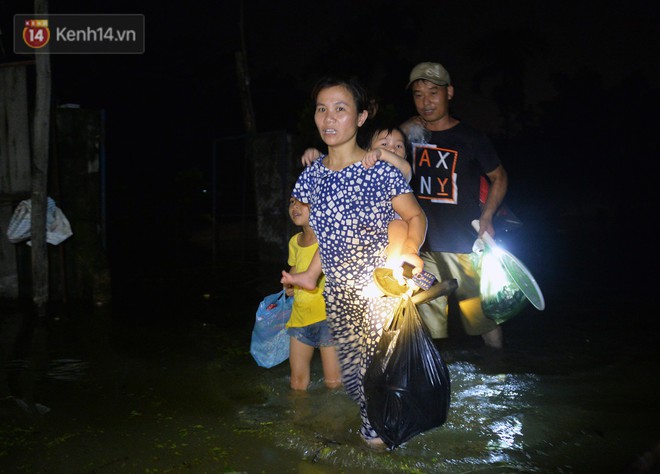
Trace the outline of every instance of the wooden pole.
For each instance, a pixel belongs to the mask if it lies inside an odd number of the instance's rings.
[[[245,156],[243,162],[243,183],[241,196],[242,206],[242,226],[244,235],[247,235],[246,196],[246,182],[249,178],[248,174],[253,160],[253,141],[256,135],[256,125],[250,88],[250,79],[247,61],[247,52],[245,40],[244,25],[244,1],[240,0],[240,13],[239,24],[241,47],[241,51],[236,52],[235,56],[239,96],[241,99],[246,135],[245,150]],[[246,249],[246,239],[243,239],[241,256],[244,258]]]
[[[49,291],[48,272],[48,257],[46,237],[47,185],[49,154],[49,142],[51,95],[51,70],[49,54],[36,54],[36,81],[34,127],[32,154],[31,194],[31,236],[32,250],[31,254],[32,270],[32,298],[38,317],[43,318],[45,314]],[[35,14],[48,14],[48,0],[35,0]]]
[[[241,99],[245,128],[247,135],[254,135],[256,132],[256,127],[249,84],[250,80],[247,63],[247,54],[244,33],[244,14],[243,1],[241,0],[240,5],[240,15],[239,24],[241,44],[241,51],[235,52],[235,57],[239,95]]]

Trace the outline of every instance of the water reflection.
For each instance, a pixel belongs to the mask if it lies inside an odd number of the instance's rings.
[[[361,444],[357,431],[359,423],[355,407],[343,393],[326,391],[320,381],[306,394],[291,395],[285,369],[278,367],[263,380],[270,388],[268,397],[261,405],[248,407],[240,412],[242,422],[257,429],[279,446],[294,451],[307,462],[336,468],[338,472],[366,469],[370,472],[445,472],[450,473],[487,472],[617,472],[612,465],[626,466],[626,455],[613,450],[604,455],[602,449],[621,436],[617,429],[608,424],[613,432],[605,436],[589,428],[594,421],[608,413],[594,413],[577,405],[562,406],[573,393],[581,393],[589,381],[574,377],[557,378],[528,373],[491,373],[477,364],[463,361],[449,363],[452,380],[452,402],[448,421],[444,426],[417,436],[392,453],[373,453]],[[557,383],[563,388],[556,393]],[[636,421],[627,420],[643,429]]]
[[[138,312],[100,308],[72,309],[40,326],[22,324],[22,314],[0,312],[0,471],[24,473],[114,472],[379,473],[589,473],[650,472],[660,464],[659,431],[657,328],[630,309],[611,308],[609,299],[598,305],[570,297],[569,286],[546,286],[549,306],[543,313],[530,310],[505,323],[506,349],[498,355],[478,352],[481,342],[459,337],[441,348],[451,374],[452,392],[448,421],[443,426],[417,436],[392,452],[378,453],[366,447],[360,437],[358,407],[341,391],[326,390],[318,357],[312,363],[312,385],[306,394],[290,391],[287,363],[270,369],[259,368],[248,353],[255,306],[267,291],[252,280],[240,287],[232,273],[230,282],[188,273],[186,291],[200,296],[179,301],[176,293],[140,302]],[[218,292],[213,289],[230,287],[232,292]],[[271,280],[277,269],[266,273]]]
[[[59,380],[72,381],[81,380],[85,375],[88,369],[89,363],[78,359],[57,359],[51,361],[47,372],[46,377]]]

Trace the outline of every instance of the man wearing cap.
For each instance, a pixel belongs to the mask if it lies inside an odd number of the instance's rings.
[[[462,324],[468,335],[481,335],[486,346],[500,349],[503,343],[501,327],[484,315],[481,309],[480,282],[470,259],[475,236],[471,223],[475,218],[479,218],[480,234],[485,230],[494,237],[493,217],[505,196],[508,184],[507,174],[489,138],[483,133],[451,116],[449,112],[449,102],[455,93],[448,71],[440,63],[424,62],[415,66],[411,71],[407,88],[411,90],[418,115],[401,124],[413,146],[413,177],[410,183],[428,219],[428,232],[421,256],[427,270],[442,279],[456,278],[459,284],[455,294],[458,300]],[[419,306],[420,313],[434,338],[447,338],[447,297],[441,297]],[[483,174],[488,177],[490,184],[485,204],[480,204],[480,181]]]

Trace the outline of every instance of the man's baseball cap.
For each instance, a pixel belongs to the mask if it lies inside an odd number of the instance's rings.
[[[446,86],[451,84],[450,76],[447,70],[439,63],[427,62],[423,62],[416,65],[412,70],[410,74],[409,81],[406,88],[409,88],[414,81],[421,79],[426,80],[441,86]]]

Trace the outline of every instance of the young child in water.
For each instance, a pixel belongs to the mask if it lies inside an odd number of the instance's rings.
[[[410,164],[406,161],[407,151],[407,139],[401,129],[396,126],[380,127],[375,129],[370,142],[369,150],[362,160],[362,165],[366,168],[370,168],[379,160],[385,161],[399,169],[405,178],[409,182],[412,176],[412,170]],[[286,285],[295,285],[310,290],[315,288],[322,273],[320,257],[317,250],[306,271],[293,274],[283,271],[281,282]],[[386,250],[388,261],[400,255],[402,246],[407,236],[407,224],[400,219],[394,219],[388,226],[388,246]],[[304,153],[301,160],[304,165],[308,166],[320,156],[320,152],[313,148],[309,148]]]
[[[323,296],[324,277],[318,278],[311,289],[301,288],[300,285],[285,284],[286,294],[294,297],[291,317],[287,323],[288,333],[290,337],[290,350],[289,359],[291,371],[290,385],[293,390],[306,390],[310,382],[310,367],[315,348],[320,349],[325,385],[333,389],[341,386],[341,372],[335,346],[327,323],[325,303]],[[288,262],[292,277],[307,269],[312,258],[318,258],[318,242],[314,233],[309,224],[309,206],[291,197],[289,205],[289,214],[292,222],[302,228],[300,232],[291,237],[289,244]]]

